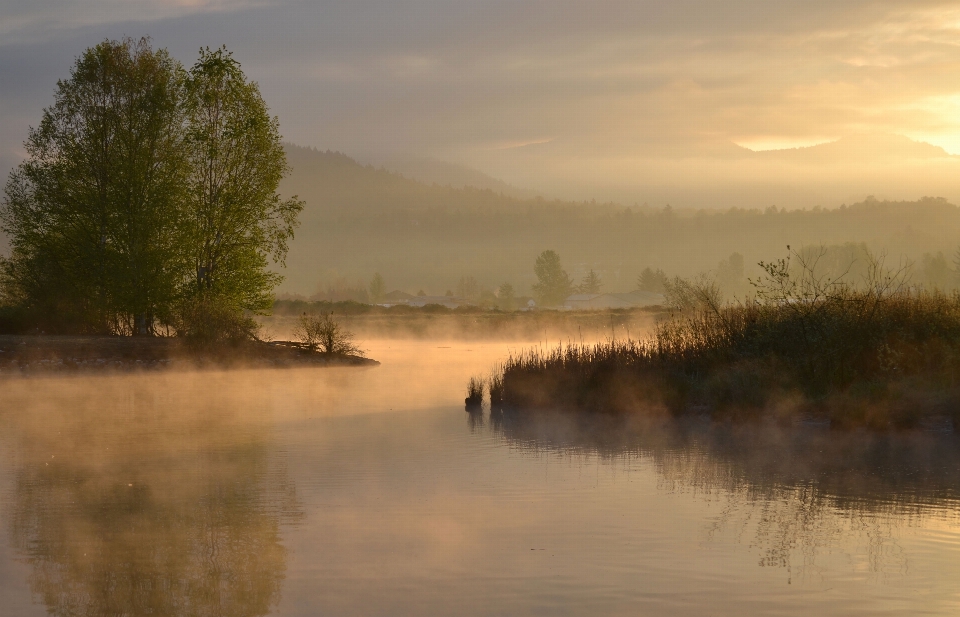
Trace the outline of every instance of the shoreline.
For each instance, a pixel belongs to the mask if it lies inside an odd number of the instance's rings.
[[[65,335],[0,335],[0,378],[33,375],[96,373],[141,371],[249,368],[348,367],[379,366],[379,362],[372,359],[346,355],[329,355],[305,349],[296,343],[288,341],[249,341],[233,344],[226,343],[199,349],[191,348],[182,339],[158,337],[83,336]]]

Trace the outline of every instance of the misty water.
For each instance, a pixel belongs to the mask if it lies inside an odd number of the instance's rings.
[[[782,428],[714,424],[698,419],[651,424],[620,418],[541,414],[466,414],[462,408],[466,378],[489,371],[516,343],[466,343],[462,341],[374,341],[365,345],[382,366],[370,368],[173,372],[119,376],[12,379],[0,383],[0,615],[527,615],[958,614],[960,604],[960,440],[945,426],[898,434],[842,433],[811,424]]]

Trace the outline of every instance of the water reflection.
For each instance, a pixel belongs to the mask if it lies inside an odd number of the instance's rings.
[[[253,418],[234,413],[229,402],[218,404],[214,396],[202,396],[202,387],[171,392],[165,388],[174,385],[141,378],[103,380],[97,383],[110,391],[93,394],[78,381],[38,382],[31,385],[50,388],[15,416],[3,417],[6,431],[16,432],[11,499],[3,506],[13,543],[30,565],[29,585],[52,615],[265,615],[277,604],[285,572],[286,551],[280,540],[280,524],[300,516],[297,497],[281,458],[271,451],[269,431]]]
[[[654,467],[661,492],[691,493],[721,506],[704,531],[707,542],[731,536],[756,548],[759,566],[786,568],[789,583],[794,576],[816,576],[822,560],[839,551],[860,562],[856,566],[883,575],[905,571],[909,563],[897,540],[900,529],[921,525],[960,524],[960,438],[951,432],[934,430],[897,433],[840,432],[814,426],[799,425],[790,427],[720,424],[702,420],[649,422],[620,416],[503,412],[490,415],[490,430],[519,451],[540,454],[548,452],[564,456],[595,456],[612,462],[627,460]]]

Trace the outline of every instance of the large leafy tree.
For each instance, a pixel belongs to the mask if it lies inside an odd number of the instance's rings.
[[[189,73],[186,123],[191,173],[190,185],[192,270],[188,281],[187,296],[234,310],[266,311],[272,304],[272,290],[282,277],[267,270],[269,256],[282,263],[303,203],[295,198],[284,200],[276,193],[279,182],[288,169],[276,117],[271,117],[256,83],[247,81],[239,64],[225,48],[212,51],[207,47]]]
[[[555,306],[559,305],[573,292],[574,286],[571,278],[562,267],[559,256],[554,250],[545,250],[537,257],[534,268],[538,281],[532,287],[541,305],[548,306]]]
[[[54,102],[25,144],[29,157],[9,176],[0,220],[12,243],[11,259],[1,262],[5,294],[37,316],[47,316],[57,327],[79,331],[149,334],[167,326],[188,334],[201,322],[236,330],[244,311],[263,311],[271,305],[271,290],[281,278],[268,270],[269,258],[282,262],[303,202],[281,199],[275,191],[287,168],[276,117],[271,117],[255,83],[249,83],[227,50],[205,51],[189,73],[163,50],[152,50],[148,39],[103,42],[80,56],[67,79],[59,82]]]
[[[150,332],[156,319],[164,319],[178,288],[183,254],[182,220],[186,171],[180,108],[184,83],[182,67],[163,50],[153,51],[147,39],[104,42],[85,51],[75,63],[69,79],[58,82],[54,104],[44,110],[39,127],[30,130],[25,146],[29,157],[11,175],[5,189],[6,198],[0,221],[11,239],[12,253],[4,268],[10,293],[40,315],[57,315],[59,324],[86,331]]]

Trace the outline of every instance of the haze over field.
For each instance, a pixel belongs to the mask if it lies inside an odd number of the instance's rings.
[[[960,202],[960,80],[960,50],[957,46],[960,11],[952,2],[618,2],[326,2],[201,0],[188,2],[94,0],[80,4],[63,0],[11,0],[0,7],[0,165],[7,170],[24,154],[20,145],[79,51],[108,37],[148,35],[180,59],[191,58],[201,46],[226,44],[261,88],[289,143],[342,152],[432,182],[481,185],[554,197],[680,207],[833,207],[867,197],[914,200],[928,194]]]

